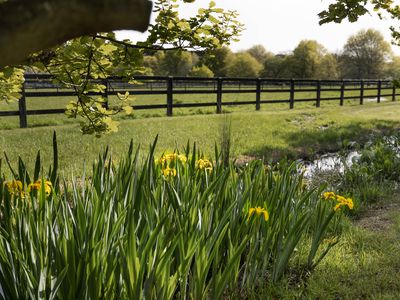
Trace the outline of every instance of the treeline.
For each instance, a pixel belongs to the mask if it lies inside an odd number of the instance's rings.
[[[349,38],[342,50],[337,53],[330,53],[324,46],[313,40],[302,40],[295,49],[289,53],[281,54],[275,54],[266,50],[262,45],[256,45],[247,50],[236,53],[225,47],[211,52],[200,53],[172,50],[163,52],[147,53],[143,58],[143,67],[142,74],[149,75],[172,76],[225,77],[255,77],[278,78],[330,79],[351,78],[355,79],[362,78],[369,79],[388,78],[400,78],[400,56],[393,55],[391,45],[385,41],[381,33],[373,29],[368,29],[359,32]]]

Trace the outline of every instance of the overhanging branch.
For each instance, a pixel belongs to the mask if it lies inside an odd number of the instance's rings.
[[[0,4],[0,68],[9,65],[21,64],[29,54],[52,47],[79,36],[125,29],[144,32],[148,27],[151,13],[152,3],[146,0],[32,0],[11,0]]]
[[[161,46],[145,46],[133,44],[122,41],[110,37],[99,35],[101,34],[97,34],[92,37],[109,41],[114,43],[119,44],[127,48],[138,49],[150,50],[159,51],[167,51],[183,49],[183,47],[173,47],[165,48]]]

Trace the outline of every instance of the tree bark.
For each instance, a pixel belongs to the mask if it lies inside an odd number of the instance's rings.
[[[0,68],[6,66],[20,64],[32,53],[52,47],[79,36],[124,29],[144,32],[148,28],[152,6],[152,2],[145,0],[10,0],[0,4]]]

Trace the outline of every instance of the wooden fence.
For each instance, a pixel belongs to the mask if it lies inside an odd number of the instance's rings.
[[[180,77],[136,76],[134,85],[124,82],[117,78],[111,78],[100,81],[106,85],[105,93],[91,95],[102,95],[108,100],[108,96],[127,91],[133,95],[166,95],[165,104],[133,105],[134,110],[157,109],[166,109],[166,116],[172,116],[174,108],[205,107],[215,107],[217,113],[222,113],[222,106],[243,105],[254,105],[256,110],[260,110],[262,104],[288,103],[288,108],[293,109],[296,102],[315,102],[315,107],[320,107],[322,101],[338,101],[341,107],[346,99],[358,100],[362,106],[364,99],[374,97],[379,104],[383,97],[391,97],[392,102],[396,100],[396,88],[391,81],[385,80],[320,80],[286,79],[242,78],[202,78]],[[52,78],[47,75],[26,75],[18,110],[14,111],[0,111],[0,116],[19,116],[20,128],[28,127],[27,115],[60,114],[65,112],[65,108],[55,109],[45,109],[27,110],[26,103],[26,98],[34,97],[69,96],[75,96],[74,91],[63,89],[52,82]],[[183,103],[174,101],[174,95],[215,94],[215,102]],[[255,94],[249,101],[223,101],[223,94]],[[288,93],[288,99],[272,99],[266,100],[261,97],[268,94]],[[315,93],[313,98],[296,98],[296,94],[305,92]],[[338,92],[338,97],[322,97],[322,92]],[[344,96],[347,91],[359,92],[356,96]],[[366,97],[365,92],[371,90],[377,93]]]

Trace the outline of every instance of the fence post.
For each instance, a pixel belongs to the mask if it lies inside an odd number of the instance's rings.
[[[290,109],[293,109],[294,107],[294,101],[295,87],[295,83],[294,79],[291,79],[290,82]]]
[[[223,113],[222,112],[222,84],[223,82],[221,77],[218,77],[217,82],[217,114]]]
[[[321,91],[321,80],[318,80],[317,83],[317,88],[316,103],[316,107],[318,108],[320,107]]]
[[[261,99],[261,79],[259,78],[257,78],[256,83],[256,109],[257,111],[260,110],[261,102],[260,103]]]
[[[392,92],[392,101],[396,101],[396,84],[393,83]]]
[[[18,102],[19,108],[19,114],[20,128],[27,128],[27,111],[26,107],[25,88],[25,82],[24,82],[21,89],[21,97]]]
[[[173,114],[173,77],[171,76],[170,75],[167,79],[167,116],[172,116]]]
[[[104,80],[103,78],[103,84],[105,87],[105,89],[103,95],[105,101],[104,104],[104,108],[109,109],[108,92],[109,87],[108,80],[106,77]]]
[[[380,103],[381,101],[381,94],[382,82],[380,79],[378,82],[378,86],[377,99],[377,103]]]
[[[345,87],[345,83],[343,79],[341,83],[340,98],[340,106],[343,106],[344,104],[344,99]]]
[[[364,80],[361,80],[360,93],[360,105],[363,105],[364,103]]]

